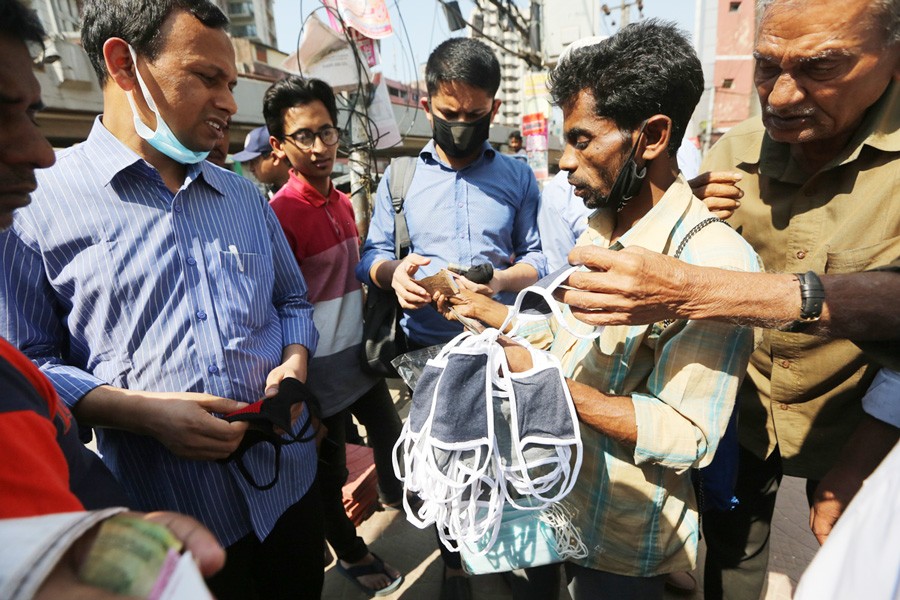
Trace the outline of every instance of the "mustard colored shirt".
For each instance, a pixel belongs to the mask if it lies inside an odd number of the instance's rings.
[[[744,192],[741,205],[729,221],[758,252],[768,272],[852,273],[888,265],[900,255],[900,86],[894,82],[869,112],[842,154],[813,175],[805,174],[791,157],[789,146],[769,139],[759,117],[746,121],[726,133],[704,161],[702,171],[736,170],[744,174],[739,186]],[[860,401],[879,368],[850,341],[827,339],[803,334],[766,330],[760,347],[754,352],[741,393],[740,442],[760,457],[767,457],[778,446],[786,474],[819,480],[830,468],[863,414]]]

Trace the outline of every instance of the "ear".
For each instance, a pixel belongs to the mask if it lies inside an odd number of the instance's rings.
[[[491,122],[493,121],[497,114],[502,103],[502,100],[498,99],[494,99],[493,101],[493,105],[491,115]]]
[[[420,99],[419,102],[421,107],[424,111],[430,127],[434,127],[433,119],[433,115],[431,111],[429,98],[427,96]]]
[[[115,82],[123,91],[131,91],[137,84],[135,73],[136,66],[132,60],[127,42],[120,38],[110,38],[103,44],[103,54],[106,67],[110,80]]]
[[[278,160],[282,160],[287,161],[286,154],[284,150],[284,142],[280,140],[273,136],[270,136],[269,141],[271,146],[273,150],[272,153]]]
[[[646,161],[650,161],[661,156],[668,156],[668,146],[672,131],[672,120],[667,116],[658,114],[649,118],[644,128],[644,132],[642,141],[644,148],[641,154],[642,158]]]

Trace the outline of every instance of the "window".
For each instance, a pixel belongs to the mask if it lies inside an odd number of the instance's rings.
[[[254,24],[246,25],[233,26],[231,29],[232,35],[239,38],[242,37],[255,37],[257,34],[257,30]]]
[[[740,1],[731,1],[729,5],[729,12],[738,12],[740,7],[741,3]]]
[[[732,88],[734,83],[734,79],[732,78],[726,78],[725,80],[724,78],[721,88],[724,89],[730,89]]]

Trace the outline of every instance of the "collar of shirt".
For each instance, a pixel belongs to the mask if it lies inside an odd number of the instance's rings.
[[[93,165],[97,173],[102,176],[104,183],[108,186],[118,174],[132,167],[147,177],[159,178],[158,170],[145,160],[111,133],[102,123],[102,115],[96,117],[88,138],[84,143],[84,148],[88,155],[96,158]],[[221,195],[225,194],[226,185],[223,173],[219,172],[207,160],[200,163],[186,166],[186,174],[184,187],[201,177],[214,189]]]
[[[657,204],[650,209],[641,219],[618,240],[610,246],[610,240],[614,225],[614,213],[610,210],[598,210],[590,219],[589,233],[592,243],[617,250],[625,247],[638,245],[654,252],[664,253],[676,227],[683,218],[690,205],[693,194],[689,185],[682,175],[679,175]]]
[[[427,163],[437,164],[449,170],[456,170],[449,165],[441,160],[436,150],[435,142],[432,138],[420,152],[419,156]],[[483,162],[493,160],[496,154],[496,152],[487,140],[482,146],[479,156],[469,164],[458,171],[462,171],[480,166]]]
[[[314,207],[318,208],[333,201],[336,201],[339,193],[334,186],[330,183],[330,190],[327,199],[307,181],[296,174],[292,168],[286,186],[296,194],[296,198],[309,204]]]
[[[856,160],[865,145],[886,152],[900,152],[900,111],[896,108],[900,100],[900,84],[892,82],[882,96],[872,107],[861,123],[856,133],[841,153],[821,170],[827,170]],[[788,144],[774,141],[767,134],[763,133],[762,143],[749,143],[734,154],[739,161],[749,164],[759,164],[761,173],[765,173],[778,180],[787,182],[802,183],[808,176],[800,172],[798,167],[791,158],[790,148]],[[793,181],[799,176],[801,181]],[[762,128],[761,119],[758,126]]]

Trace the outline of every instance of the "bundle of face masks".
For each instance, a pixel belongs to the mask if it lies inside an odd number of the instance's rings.
[[[571,517],[559,502],[573,489],[582,461],[582,445],[576,412],[557,357],[535,349],[512,333],[511,339],[529,352],[533,366],[526,372],[511,373],[503,347],[497,342],[507,323],[499,330],[490,328],[478,334],[466,331],[455,338],[429,360],[415,382],[411,412],[394,450],[394,469],[407,490],[406,498],[418,496],[422,503],[414,507],[407,501],[404,505],[409,522],[421,528],[436,524],[443,545],[462,554],[465,567],[472,573],[498,572],[586,556],[586,548],[571,523]],[[516,317],[519,324],[554,314],[560,325],[579,337],[596,338],[601,330],[587,335],[570,330],[551,293],[576,268],[568,267],[548,276],[519,294],[506,322]]]

